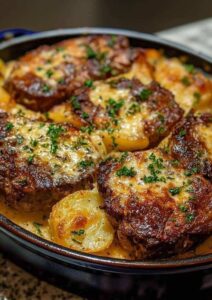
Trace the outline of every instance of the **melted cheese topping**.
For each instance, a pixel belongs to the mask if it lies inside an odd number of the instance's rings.
[[[170,198],[173,198],[177,205],[181,205],[189,201],[190,195],[189,188],[191,188],[191,183],[192,179],[185,176],[183,169],[179,169],[174,167],[172,162],[165,159],[160,151],[156,150],[149,150],[144,152],[138,157],[134,156],[134,154],[129,153],[124,164],[119,168],[121,169],[125,167],[130,170],[131,169],[136,172],[135,176],[118,176],[116,171],[109,179],[109,185],[111,189],[115,191],[116,195],[121,199],[122,206],[128,198],[130,194],[134,194],[138,197],[138,201],[146,201],[147,194],[151,194],[155,198],[160,198],[162,197],[167,198],[167,193]],[[149,183],[147,178],[154,177],[149,169],[152,164],[157,173],[158,180],[153,180]],[[172,189],[177,189],[179,188],[179,192],[174,193],[168,192]],[[157,167],[156,163],[153,162],[156,160],[160,160],[160,167]],[[150,158],[154,156],[154,159]]]
[[[117,115],[114,119],[117,119],[117,124],[114,124],[113,120],[108,119],[110,123],[109,128],[110,129],[106,128],[106,130],[100,130],[99,133],[103,138],[108,148],[111,148],[111,145],[114,141],[116,145],[117,143],[117,148],[121,150],[135,150],[142,149],[148,146],[149,142],[148,136],[144,133],[144,124],[147,119],[150,120],[158,117],[157,111],[150,114],[147,103],[137,103],[130,94],[130,89],[120,89],[114,88],[108,83],[101,82],[97,82],[94,89],[90,92],[90,99],[96,106],[100,106],[105,110],[107,110],[109,100],[112,99],[117,103],[121,102],[122,104]],[[132,114],[131,111],[133,106],[135,107],[135,111]],[[100,127],[105,124],[98,124]]]
[[[10,118],[9,120],[13,127],[10,132],[11,134],[5,140],[10,143],[13,139],[17,141],[14,150],[19,152],[21,161],[23,159],[28,162],[43,165],[50,167],[55,184],[58,184],[61,180],[76,179],[86,170],[92,169],[101,157],[101,155],[98,150],[98,144],[102,145],[100,137],[96,145],[92,142],[91,138],[79,132],[73,131],[68,132],[67,128],[60,125],[56,125],[49,123],[44,123],[36,121],[31,121],[22,117]],[[54,131],[60,130],[55,146],[49,133],[51,129]],[[55,153],[52,153],[53,146],[57,148]],[[88,165],[80,165],[82,162],[89,162]]]

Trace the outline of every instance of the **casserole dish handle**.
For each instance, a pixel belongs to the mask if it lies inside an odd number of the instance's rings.
[[[13,29],[8,29],[0,30],[0,42],[3,42],[4,41],[12,38],[21,36],[26,35],[30,35],[36,32],[31,30],[19,28],[11,28]]]

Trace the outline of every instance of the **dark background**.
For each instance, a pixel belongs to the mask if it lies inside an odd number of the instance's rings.
[[[155,32],[205,18],[212,17],[212,0],[139,0],[73,0],[24,0],[17,0],[13,1],[9,0],[0,0],[0,29],[19,27],[37,30],[43,30],[56,28],[91,26],[115,27],[139,30],[146,32]]]

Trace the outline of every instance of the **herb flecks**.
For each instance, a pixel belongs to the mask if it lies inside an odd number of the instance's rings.
[[[80,110],[81,108],[80,102],[78,100],[76,96],[72,96],[70,100],[72,106],[74,110]]]
[[[45,84],[44,84],[42,88],[42,92],[45,93],[49,93],[51,89],[51,87],[49,85]]]
[[[144,89],[140,92],[139,96],[142,101],[144,101],[148,99],[151,94],[152,96],[152,91],[148,89]]]
[[[50,151],[52,154],[56,154],[56,153],[58,149],[58,140],[59,136],[66,130],[60,125],[52,124],[50,124],[48,129],[47,134],[50,138],[51,142],[50,147]]]
[[[195,68],[193,64],[184,64],[184,66],[187,72],[193,74],[194,74],[195,70]]]
[[[41,228],[42,224],[35,222],[33,222],[33,226],[35,227],[36,231],[39,236],[43,237],[43,232],[42,234]]]
[[[86,55],[88,59],[92,59],[97,58],[97,53],[91,46],[87,45],[85,45],[86,51]]]
[[[134,177],[137,173],[134,169],[133,167],[127,168],[129,167],[123,166],[122,168],[116,171],[116,175],[119,177],[123,176],[130,177]]]
[[[145,175],[143,179],[144,183],[164,182],[166,182],[166,178],[163,176],[159,176],[160,173],[161,175],[161,170],[164,169],[163,160],[162,158],[157,158],[155,154],[153,153],[151,153],[148,159],[152,161],[152,163],[148,165],[148,169],[151,175],[147,176]]]
[[[85,86],[89,88],[92,88],[93,86],[93,80],[89,79],[88,81],[87,79],[84,83],[84,87]]]
[[[178,195],[181,191],[182,188],[180,187],[174,187],[169,189],[169,193],[173,196]]]
[[[133,115],[141,111],[141,109],[139,104],[135,102],[136,103],[132,103],[129,108],[127,112],[127,115]]]
[[[181,128],[183,129],[180,129],[178,136],[179,134],[179,137],[184,137],[186,134],[187,133],[185,129]]]
[[[94,129],[94,125],[91,124],[87,126],[83,126],[80,128],[81,132],[91,134],[92,133]]]
[[[80,229],[76,231],[76,230],[70,232],[73,234],[79,236],[83,235],[85,232],[85,230],[84,229]]]
[[[106,107],[108,114],[113,121],[116,126],[118,124],[118,120],[116,118],[121,108],[124,104],[124,100],[122,99],[118,101],[116,101],[112,98],[111,98],[107,101],[107,105]]]
[[[186,86],[190,86],[191,83],[189,78],[186,76],[184,76],[181,80],[182,84]]]
[[[81,169],[88,169],[86,168],[94,166],[94,164],[93,160],[89,159],[91,160],[84,160],[80,161],[78,165],[80,168]]]
[[[86,140],[82,137],[81,137],[77,138],[77,139],[73,144],[72,149],[77,150],[81,147],[87,146],[88,145]]]
[[[9,122],[7,122],[5,127],[6,131],[11,131],[14,127],[13,123]]]

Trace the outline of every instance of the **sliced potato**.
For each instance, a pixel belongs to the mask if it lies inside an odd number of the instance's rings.
[[[49,222],[52,239],[55,242],[66,247],[76,250],[92,253],[98,252],[107,249],[111,244],[114,237],[114,231],[104,211],[100,208],[103,203],[96,189],[91,191],[79,191],[69,195],[59,202],[54,206],[50,215]]]

